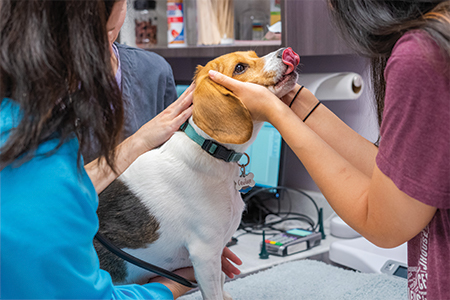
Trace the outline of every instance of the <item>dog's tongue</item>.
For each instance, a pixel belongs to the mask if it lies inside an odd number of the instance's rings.
[[[295,69],[299,63],[300,61],[299,55],[297,54],[289,47],[284,50],[282,54],[282,60],[288,67],[287,71],[285,73],[286,75],[292,73]]]

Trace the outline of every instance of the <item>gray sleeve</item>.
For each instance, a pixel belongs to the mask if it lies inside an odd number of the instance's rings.
[[[175,100],[177,96],[174,79],[171,67],[165,59],[157,54],[137,48],[133,48],[125,45],[117,44],[119,50],[122,73],[122,87],[125,112],[124,139],[136,132],[140,127],[153,118],[162,111]]]

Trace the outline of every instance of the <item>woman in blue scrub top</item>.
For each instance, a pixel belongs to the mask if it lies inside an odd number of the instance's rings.
[[[108,273],[99,268],[99,262],[92,242],[98,227],[96,211],[98,203],[97,191],[102,189],[97,181],[90,178],[84,168],[81,151],[93,148],[94,141],[101,162],[94,171],[107,173],[106,179],[99,180],[104,184],[114,179],[131,161],[123,161],[163,143],[189,117],[192,98],[189,90],[148,124],[144,130],[131,137],[115,149],[122,131],[124,110],[121,93],[114,74],[107,32],[108,0],[87,1],[1,0],[0,5],[0,112],[0,121],[1,281],[0,297],[6,299],[173,299],[186,292],[187,288],[160,277],[150,284],[114,286]],[[180,275],[194,281],[192,269],[178,270]],[[118,0],[112,10],[120,8],[126,0]],[[225,259],[223,268],[228,270],[231,264]],[[233,260],[233,256],[227,251],[224,256]]]

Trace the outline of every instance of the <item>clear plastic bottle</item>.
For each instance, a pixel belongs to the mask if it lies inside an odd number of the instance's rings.
[[[136,45],[141,48],[149,48],[157,46],[157,25],[156,0],[134,0],[134,9],[136,10],[135,19],[135,29]]]

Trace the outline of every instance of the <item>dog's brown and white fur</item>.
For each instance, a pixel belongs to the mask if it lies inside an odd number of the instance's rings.
[[[235,188],[234,178],[240,173],[237,163],[230,163],[214,158],[182,132],[176,132],[164,145],[142,155],[115,181],[100,195],[98,213],[101,232],[118,246],[131,254],[160,267],[172,270],[192,265],[204,299],[232,299],[223,291],[224,275],[221,270],[221,255],[224,248],[238,227],[244,207],[240,194]],[[211,61],[204,67],[199,66],[195,76],[194,107],[193,114],[189,121],[199,135],[208,139],[213,139],[229,149],[242,153],[253,142],[262,124],[253,121],[249,112],[240,100],[228,90],[212,81],[208,75],[208,70],[215,70],[239,80],[256,83],[266,87],[280,98],[294,87],[297,79],[295,68],[299,57],[288,48],[279,50],[260,58],[253,52],[237,52],[225,55]],[[109,271],[115,283],[145,283],[153,274],[121,260],[96,243],[102,269]]]

